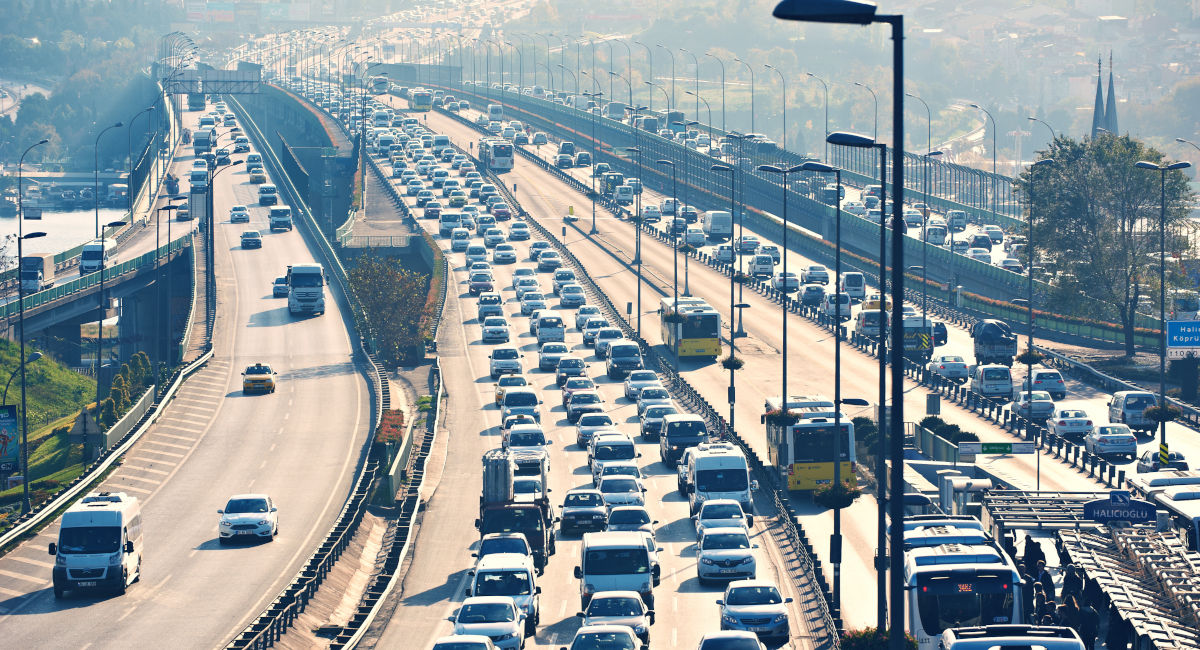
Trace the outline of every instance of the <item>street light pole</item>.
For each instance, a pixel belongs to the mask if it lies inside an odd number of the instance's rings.
[[[705,54],[717,61],[720,66],[721,72],[721,87],[722,125],[721,129],[722,133],[726,133],[726,125],[725,121],[726,117],[725,106],[725,74],[724,61],[707,51]]]
[[[712,135],[713,124],[712,121],[712,110],[709,102],[698,94],[691,91],[685,91],[685,94],[690,95],[694,95],[698,101],[703,102],[707,110],[708,120],[708,128],[710,140],[710,148],[714,141]]]
[[[734,289],[735,279],[731,264],[729,297],[730,303],[729,325],[730,333],[729,339],[731,348],[729,369],[730,374],[727,398],[729,410],[729,430],[734,432],[735,420],[735,407],[736,403],[735,390],[735,369],[733,360],[736,359],[736,338],[734,328],[736,303]],[[718,163],[710,166],[711,171],[730,173],[730,215],[732,221],[732,215],[736,212],[735,201],[736,186],[735,181],[735,169],[729,165]]]
[[[676,79],[674,54],[672,50],[660,44],[656,43],[655,46],[664,50],[671,57],[671,91],[668,106],[668,111],[675,109],[677,105],[675,101],[675,79]]]
[[[824,110],[824,124],[825,154],[824,161],[829,162],[829,146],[828,139],[829,135],[828,102],[828,83],[820,77],[810,72],[806,72],[806,76],[821,82],[824,90],[823,100]]]
[[[22,245],[23,239],[46,236],[44,232],[30,233],[26,236],[23,232],[23,161],[26,155],[35,148],[48,143],[49,139],[42,139],[24,150],[18,161],[18,253],[18,293],[19,315],[18,327],[20,347],[21,397],[21,414],[20,427],[21,443],[20,456],[23,488],[22,495],[22,513],[29,513],[31,509],[28,468],[28,441],[26,407],[26,355],[24,321],[24,282],[19,273],[23,252]]]
[[[995,120],[991,113],[978,104],[972,103],[968,105],[983,112],[991,122],[993,134],[993,145],[992,149],[993,159],[993,167],[990,188],[992,208],[992,220],[994,223],[997,213],[997,192],[996,188],[997,168],[997,129]]]
[[[672,176],[672,204],[676,206],[670,229],[672,233],[672,244],[674,263],[673,298],[674,308],[678,314],[678,299],[679,295],[678,280],[678,247],[679,233],[676,233],[675,220],[679,218],[679,209],[677,199],[677,167],[673,161],[666,159],[658,159],[655,164],[670,167]],[[673,339],[674,343],[673,349],[675,368],[679,370],[678,341],[678,322],[672,322],[671,327],[676,330],[676,335]]]
[[[772,70],[777,73],[781,81],[782,93],[781,101],[782,109],[782,148],[787,150],[787,138],[788,134],[787,125],[787,87],[786,80],[782,72],[776,67],[769,64],[764,64],[765,68]]]
[[[752,67],[746,62],[737,57],[733,60],[745,66],[749,73],[751,82],[750,85],[751,89],[750,93],[751,99],[751,125],[750,132],[752,133],[756,132],[754,120],[755,108],[755,91],[754,72]]]
[[[654,80],[654,74],[652,49],[644,43],[631,39],[632,43],[645,48],[648,59],[649,72],[647,82]],[[649,112],[653,112],[653,97],[652,92],[647,91],[649,96],[647,104]],[[630,83],[632,80],[632,76],[630,72]]]
[[[860,82],[855,81],[853,85],[861,87],[868,91],[873,98],[874,105],[873,140],[878,141],[878,99],[874,90],[870,87]]]
[[[1190,163],[1184,161],[1168,164],[1159,164],[1147,161],[1138,161],[1135,166],[1142,169],[1156,170],[1160,172],[1160,267],[1159,271],[1160,289],[1160,387],[1159,406],[1162,410],[1167,408],[1165,388],[1165,373],[1166,334],[1167,326],[1165,307],[1165,243],[1166,209],[1165,178],[1168,171],[1180,170],[1191,167]],[[1166,426],[1166,418],[1160,418],[1159,423],[1160,455],[1167,453]]]
[[[695,111],[694,120],[699,122],[699,106],[700,100],[698,92],[699,90],[699,67],[698,60],[695,54],[684,48],[680,48],[680,52],[687,54],[693,58],[694,70],[694,92],[689,93],[686,89],[684,94],[690,94],[694,95],[696,99],[695,104]],[[711,131],[711,117],[710,115],[709,126]]]
[[[1030,166],[1030,211],[1028,219],[1027,243],[1026,247],[1027,257],[1026,273],[1027,277],[1027,317],[1028,321],[1027,356],[1027,371],[1026,380],[1028,395],[1031,403],[1033,386],[1032,377],[1032,371],[1034,343],[1033,276],[1034,248],[1034,224],[1036,200],[1036,168],[1054,164],[1053,159],[1046,158],[1037,161]],[[1034,435],[1032,414],[1031,410],[1026,421],[1026,440],[1031,440]],[[1040,454],[1039,452],[1036,482],[1036,489],[1040,491]]]

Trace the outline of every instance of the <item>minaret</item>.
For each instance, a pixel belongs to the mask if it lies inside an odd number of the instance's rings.
[[[1091,137],[1096,138],[1099,134],[1101,129],[1107,129],[1104,111],[1105,109],[1102,82],[1102,61],[1098,56],[1097,67],[1097,81],[1092,124],[1091,131]]]
[[[1110,74],[1108,82],[1107,99],[1104,115],[1104,128],[1114,135],[1119,135],[1117,109],[1115,94],[1113,68],[1112,59],[1112,53],[1110,49]]]

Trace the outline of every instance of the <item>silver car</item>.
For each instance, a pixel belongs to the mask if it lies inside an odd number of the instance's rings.
[[[647,387],[663,387],[656,373],[650,370],[634,370],[629,373],[624,382],[624,397],[629,400],[637,400],[641,390]]]

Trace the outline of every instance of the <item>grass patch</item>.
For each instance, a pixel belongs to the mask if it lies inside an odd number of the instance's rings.
[[[83,472],[82,452],[82,444],[68,445],[67,437],[75,418],[74,413],[38,429],[30,431],[29,438],[31,450],[29,464],[32,489],[42,488],[42,483],[66,483]],[[23,491],[21,485],[13,488],[0,491],[0,505],[19,501]]]
[[[432,405],[432,397],[428,395],[424,395],[419,397],[417,403],[419,412],[426,412],[430,410]]]

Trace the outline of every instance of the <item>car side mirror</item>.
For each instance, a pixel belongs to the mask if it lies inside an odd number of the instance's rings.
[[[58,548],[56,543],[52,542],[48,544],[48,554],[53,556],[58,554],[57,553]]]
[[[478,558],[478,553],[471,553],[471,557],[476,558]]]
[[[686,489],[687,493],[691,494],[695,492],[695,486],[690,484],[689,483],[686,487]]]
[[[724,606],[724,602],[723,599],[718,599],[714,602],[720,606]]]
[[[759,547],[759,545],[757,544],[753,544],[751,548],[754,549],[758,549]]]
[[[124,552],[128,554],[134,553],[135,551],[134,543],[131,541],[126,541],[124,547]]]
[[[539,586],[535,588],[535,594],[539,594],[539,596],[542,592],[542,587]]]
[[[474,524],[475,529],[479,529],[481,525],[481,520],[479,519],[475,519]]]
[[[792,603],[794,599],[791,597],[786,597],[784,601],[785,604]]]
[[[659,523],[659,521],[657,520],[652,520],[652,525],[658,525]]]
[[[218,509],[217,512],[218,514],[222,514],[224,513],[223,509]]]
[[[665,548],[661,547],[657,547],[656,550],[656,552],[663,552]],[[659,567],[656,567],[656,569],[659,569]]]
[[[760,488],[759,482],[756,480],[751,480],[750,485],[751,490],[754,491],[758,491]]]
[[[278,508],[276,507],[272,507],[270,511],[271,512],[278,512]]]
[[[647,612],[647,616],[651,625],[655,624],[655,611],[651,610]]]
[[[575,566],[573,574],[576,579],[583,579],[583,574],[582,570],[580,566]]]

